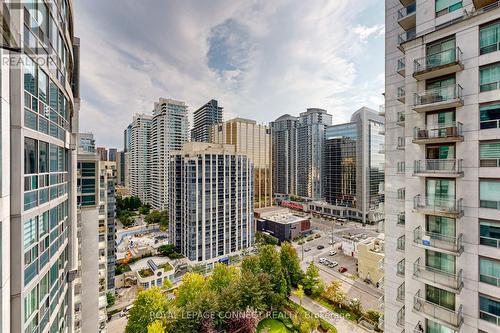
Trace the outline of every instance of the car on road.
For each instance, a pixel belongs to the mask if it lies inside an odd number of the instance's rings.
[[[128,313],[133,306],[134,305],[130,305],[126,307],[120,312],[120,317],[123,317],[128,315]]]
[[[318,245],[317,248],[319,250],[324,249],[324,246],[322,245]]]
[[[333,256],[337,254],[337,252],[335,251],[330,251],[329,254],[331,256]]]
[[[334,268],[339,265],[338,264],[336,261],[331,262],[328,266],[328,267],[333,268]]]
[[[304,252],[307,252],[311,250],[312,249],[308,247],[304,249]]]
[[[338,270],[340,273],[344,273],[348,271],[348,269],[346,267],[342,266],[341,267],[340,266]]]
[[[333,245],[337,242],[335,241],[331,240],[333,241],[329,241],[329,245]]]

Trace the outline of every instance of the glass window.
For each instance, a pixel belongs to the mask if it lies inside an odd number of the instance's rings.
[[[456,233],[456,226],[455,219],[445,217],[435,216],[428,215],[426,222],[426,231],[432,234],[441,235],[451,237],[455,237]]]
[[[479,146],[480,152],[480,167],[500,167],[500,141],[495,141],[493,142],[481,142]]]
[[[500,63],[490,65],[486,66],[480,68],[480,92],[495,90],[499,89],[500,75]]]
[[[50,172],[57,172],[58,170],[58,148],[56,145],[50,144],[49,149],[50,147]]]
[[[455,294],[445,290],[435,287],[426,284],[426,300],[430,302],[441,306],[449,309],[453,311],[455,310]]]
[[[455,331],[454,330],[440,324],[434,322],[428,319],[426,319],[427,326],[426,333],[455,333]],[[415,330],[415,333],[418,332],[424,332],[422,327],[420,330]]]
[[[480,106],[480,129],[500,128],[500,104],[491,104],[489,105],[484,105]]]
[[[24,239],[23,243],[24,245],[24,249],[28,249],[30,246],[36,242],[38,238],[37,235],[37,231],[38,227],[37,224],[37,217],[24,221]]]
[[[495,286],[500,287],[500,261],[491,258],[479,257],[480,277],[480,281]]]
[[[24,71],[24,89],[30,93],[35,96],[37,96],[37,67],[36,63],[31,60],[32,59],[26,56],[24,59],[25,59],[25,63],[23,67]]]
[[[38,286],[35,286],[25,297],[24,301],[25,313],[25,319],[24,317],[25,323],[37,309],[38,305]]]
[[[428,198],[443,199],[451,199],[455,198],[455,181],[448,179],[428,179],[426,183],[426,194]]]
[[[39,91],[39,99],[45,103],[47,103],[48,91],[48,77],[43,70],[39,69],[38,77],[38,81],[39,87],[38,85]]]
[[[459,9],[462,8],[463,4],[462,5],[462,0],[436,0],[436,6],[435,10],[436,12],[436,16],[441,16]]]
[[[25,137],[24,146],[24,173],[27,174],[32,174],[37,173],[37,147],[36,140],[29,138]]]
[[[500,181],[496,180],[480,180],[480,207],[483,208],[500,209]]]
[[[492,52],[498,51],[500,43],[500,20],[495,22],[491,23],[480,28],[480,54],[486,54]]]
[[[481,319],[492,323],[500,326],[500,301],[492,299],[487,296],[479,295],[480,311],[480,317]]]
[[[426,266],[437,270],[451,274],[455,274],[456,270],[456,264],[454,256],[443,253],[430,250],[426,250]]]
[[[48,143],[41,141],[39,141],[39,172],[41,173],[45,173],[49,171],[48,169],[49,159],[49,147]]]
[[[500,248],[500,221],[480,220],[480,244],[483,245],[495,247]]]

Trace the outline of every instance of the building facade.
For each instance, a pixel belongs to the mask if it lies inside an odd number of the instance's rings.
[[[0,291],[0,332],[48,331],[72,331],[74,323],[74,310],[72,306],[74,294],[74,278],[77,266],[76,253],[76,154],[79,108],[79,41],[74,35],[73,17],[74,9],[71,1],[59,1],[49,6],[43,1],[20,2],[16,1],[3,1],[2,6],[2,42],[0,74],[2,81],[0,88],[1,98],[1,139],[0,234],[1,238]],[[52,61],[48,64],[49,55]]]
[[[100,162],[100,168],[102,175],[104,178],[104,183],[106,211],[106,238],[107,244],[106,248],[107,264],[107,292],[114,292],[115,287],[114,283],[116,256],[116,247],[115,243],[116,233],[116,224],[115,220],[116,216],[116,196],[117,172],[117,162],[108,161],[108,162]]]
[[[310,108],[299,115],[297,129],[297,195],[314,199],[321,199],[323,195],[322,189],[323,175],[323,158],[325,133],[326,127],[332,125],[332,116],[328,114],[326,110],[315,108]]]
[[[116,162],[117,156],[117,149],[115,148],[110,148],[108,151],[108,161]]]
[[[498,332],[500,328],[500,217],[500,163],[500,127],[500,69],[499,34],[500,5],[495,1],[467,0],[408,1],[386,0],[386,74],[385,107],[382,111],[386,117],[385,226],[386,243],[385,270],[385,333],[398,332]]]
[[[353,114],[349,123],[330,126],[326,129],[324,148],[323,197],[329,203],[334,205],[355,208],[363,215],[361,222],[366,223],[369,215],[378,216],[381,221],[384,215],[372,213],[380,209],[380,205],[385,200],[380,188],[384,182],[384,144],[385,140],[384,129],[384,118],[378,115],[376,111],[363,107]]]
[[[212,126],[211,142],[218,144],[230,144],[235,146],[237,153],[245,154],[249,157],[253,164],[254,172],[254,204],[255,208],[267,207],[272,205],[272,168],[271,151],[272,147],[270,130],[267,126],[257,124],[254,120],[237,118]]]
[[[187,106],[184,102],[168,99],[161,98],[154,106],[153,115],[151,124],[148,161],[151,174],[150,179],[150,187],[145,190],[149,191],[147,204],[148,202],[154,210],[166,210],[168,203],[167,195],[168,187],[168,164],[170,151],[177,150],[181,150],[184,143],[188,141],[188,130],[189,125],[188,121]]]
[[[108,150],[104,147],[97,147],[97,152],[100,157],[100,160],[103,161],[108,161]]]
[[[131,132],[130,157],[129,155],[130,164],[128,173],[129,177],[130,194],[133,196],[138,196],[143,203],[150,203],[150,188],[151,184],[150,179],[151,174],[150,163],[150,151],[149,144],[151,139],[150,134],[152,119],[153,119],[151,115],[141,114],[136,114],[133,118]]]
[[[287,114],[278,118],[274,121],[270,123],[272,138],[272,154],[273,194],[282,194],[297,195],[297,134],[298,118]]]
[[[232,253],[240,252],[252,245],[254,234],[253,199],[253,168],[251,160],[244,154],[237,152],[234,145],[226,145],[192,142],[184,145],[182,151],[171,151],[169,173],[169,205],[168,209],[170,225],[169,227],[170,239],[177,249],[191,261],[214,262]]]
[[[223,108],[219,106],[217,100],[212,99],[204,105],[194,112],[193,117],[194,121],[193,127],[191,131],[191,141],[198,142],[210,142],[210,130],[214,124],[222,123],[223,117]]]
[[[132,138],[132,130],[133,124],[131,123],[125,128],[124,133],[124,141],[123,150],[126,154],[126,152],[130,152],[131,148]]]

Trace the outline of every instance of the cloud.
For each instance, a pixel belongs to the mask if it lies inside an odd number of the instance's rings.
[[[194,110],[211,98],[216,98],[225,109],[225,119],[238,116],[251,118],[265,124],[285,113],[297,114],[309,107],[323,107],[333,114],[336,121],[346,121],[357,108],[364,105],[375,107],[380,103],[383,86],[383,38],[374,38],[383,34],[383,5],[374,5],[372,0],[359,0],[354,7],[349,1],[309,0],[252,0],[240,1],[218,0],[207,1],[195,0],[172,1],[154,0],[135,1],[131,0],[88,0],[75,2],[76,30],[82,43],[81,66],[82,103],[80,119],[81,131],[93,131],[99,144],[121,148],[123,130],[131,121],[134,113],[150,113],[154,103],[160,96],[183,100]],[[367,21],[366,15],[375,15],[375,22]]]

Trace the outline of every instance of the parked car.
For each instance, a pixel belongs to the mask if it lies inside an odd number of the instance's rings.
[[[346,267],[342,266],[337,270],[341,273],[343,273],[348,271],[348,269]]]
[[[307,252],[311,250],[312,249],[308,247],[303,250],[306,252]]]
[[[339,265],[338,264],[336,261],[335,261],[334,261],[330,263],[329,266],[330,268],[334,268]]]
[[[329,241],[329,245],[333,245],[337,242],[335,241],[331,240],[333,241]]]
[[[333,256],[337,254],[337,252],[335,251],[330,251],[329,254],[331,256]]]
[[[317,248],[319,250],[326,248],[322,245],[318,245]]]

